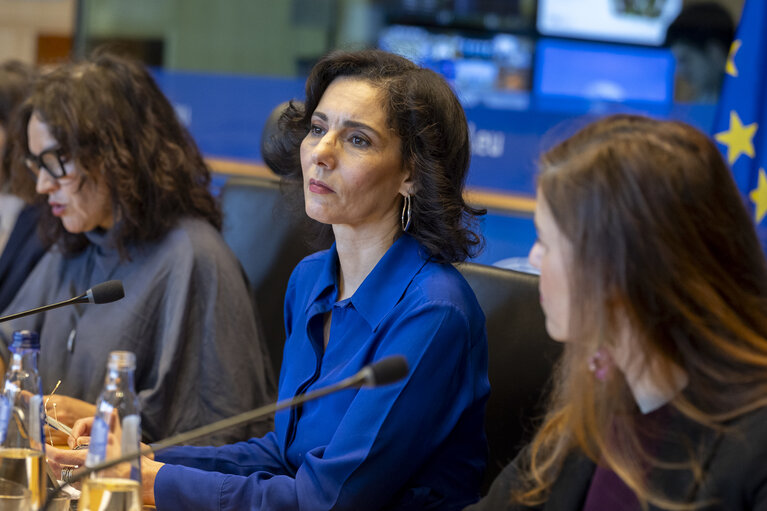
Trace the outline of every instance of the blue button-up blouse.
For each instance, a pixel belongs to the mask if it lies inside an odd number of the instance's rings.
[[[279,398],[284,399],[337,382],[359,371],[365,365],[392,354],[405,355],[411,370],[405,379],[389,386],[344,390],[275,415],[275,431],[264,437],[222,447],[178,447],[157,454],[157,459],[167,463],[158,473],[154,486],[158,509],[242,510],[246,509],[295,510],[459,509],[476,500],[486,460],[486,442],[483,429],[485,403],[489,392],[487,373],[487,345],[484,316],[469,285],[452,265],[432,262],[418,242],[405,233],[395,242],[350,299],[338,301],[338,260],[335,247],[308,257],[297,266],[290,279],[285,304],[286,343],[279,385]],[[324,314],[333,311],[328,346],[324,348],[323,329]]]

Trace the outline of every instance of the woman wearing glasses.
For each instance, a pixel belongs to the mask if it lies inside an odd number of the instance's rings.
[[[77,418],[93,415],[93,405],[103,385],[107,357],[110,350],[128,350],[137,354],[136,384],[142,411],[144,439],[153,441],[272,401],[272,376],[259,339],[246,283],[237,261],[220,236],[221,215],[208,189],[210,173],[190,135],[178,122],[173,109],[143,66],[105,53],[85,62],[66,65],[41,78],[19,114],[11,139],[11,181],[16,192],[30,198],[36,193],[47,197],[48,206],[41,220],[43,233],[53,244],[7,309],[10,313],[64,300],[108,279],[122,280],[127,297],[112,304],[67,307],[4,324],[1,334],[7,344],[11,331],[24,328],[40,332],[42,348],[40,369],[46,394],[61,382],[54,398],[58,420],[72,425]],[[270,424],[257,424],[244,431],[228,431],[214,442],[264,433]]]

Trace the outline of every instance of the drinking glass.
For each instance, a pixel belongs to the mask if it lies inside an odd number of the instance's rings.
[[[22,485],[7,479],[0,478],[0,511],[29,511],[31,508],[31,493],[27,488]]]

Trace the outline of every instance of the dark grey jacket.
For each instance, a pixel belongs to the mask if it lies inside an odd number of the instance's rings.
[[[700,508],[707,511],[767,511],[767,408],[763,408],[730,422],[731,429],[724,433],[716,433],[679,416],[675,417],[669,425],[669,434],[662,442],[658,454],[667,460],[683,460],[690,446],[699,453],[705,473],[702,484],[695,484],[691,472],[687,470],[657,470],[651,473],[652,484],[670,497],[686,502],[713,501],[710,505]],[[476,504],[468,507],[463,511],[515,511],[530,510],[553,511],[580,511],[584,504],[596,465],[583,455],[573,454],[567,459],[546,503],[536,508],[509,504],[510,489],[515,484],[518,459],[507,466],[494,482],[486,497]],[[679,432],[672,438],[671,431]],[[658,509],[650,505],[651,510]]]

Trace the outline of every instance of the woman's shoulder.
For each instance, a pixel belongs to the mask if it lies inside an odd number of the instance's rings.
[[[296,269],[311,269],[317,265],[321,265],[325,264],[330,254],[331,250],[330,248],[326,249],[320,250],[306,256],[300,261],[296,267]]]
[[[79,255],[72,258],[65,258],[61,252],[54,247],[45,252],[31,271],[7,308],[10,311],[21,306],[25,308],[40,305],[47,301],[58,299],[55,295],[61,286],[62,282],[68,279],[67,270],[71,270],[76,263],[72,264],[73,259],[77,260]]]
[[[409,292],[415,292],[424,300],[430,302],[453,304],[464,310],[481,310],[473,290],[466,280],[453,264],[427,261],[414,277]]]
[[[767,406],[763,406],[729,421],[725,429],[722,434],[722,447],[728,450],[737,451],[746,451],[761,458],[762,460],[767,459],[767,418]]]
[[[230,259],[235,257],[218,230],[204,219],[193,217],[184,217],[157,242],[150,245],[144,249],[166,258],[171,256],[177,264],[187,261],[214,260],[223,257]]]
[[[309,277],[312,281],[316,280],[318,274],[327,263],[327,259],[331,250],[332,249],[324,249],[305,256],[292,270],[290,280],[294,282],[299,280],[302,281]]]
[[[223,243],[223,238],[217,229],[204,219],[195,217],[184,217],[178,220],[178,223],[163,236],[160,242],[167,245],[186,245],[192,247],[202,246],[211,242],[215,244]]]
[[[216,228],[202,218],[184,217],[176,225],[158,241],[140,247],[129,264],[134,267],[140,267],[146,270],[152,268],[154,273],[159,272],[169,277],[187,278],[191,275],[209,276],[213,273],[220,275],[228,274],[238,278],[241,274],[241,266],[238,260]]]
[[[71,284],[84,269],[89,266],[91,258],[89,252],[93,249],[88,249],[72,254],[66,254],[54,245],[47,249],[30,272],[22,287],[42,288],[50,292],[56,292],[62,288],[66,289],[65,293],[70,292]]]
[[[761,505],[767,504],[767,494],[761,496],[767,488],[767,432],[767,407],[761,407],[753,411],[742,415],[729,422],[726,429],[713,440],[712,445],[714,450],[708,464],[707,475],[702,488],[703,496],[715,496],[729,503],[745,499],[749,504],[748,509],[756,509],[758,499]],[[741,507],[733,506],[726,509],[738,509]],[[764,503],[759,499],[765,499]]]

